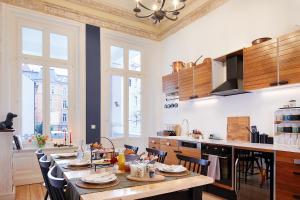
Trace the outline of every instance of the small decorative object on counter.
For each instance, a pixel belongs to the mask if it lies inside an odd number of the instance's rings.
[[[296,107],[296,100],[290,100],[289,103],[289,107]]]
[[[13,118],[17,117],[17,115],[10,112],[7,114],[6,120],[2,122],[0,122],[0,130],[11,129],[13,129]]]
[[[203,135],[201,131],[196,129],[194,130],[192,130],[192,136],[194,139],[198,139],[203,138]]]

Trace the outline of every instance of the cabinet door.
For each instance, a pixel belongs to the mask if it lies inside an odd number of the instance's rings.
[[[277,73],[278,69],[277,65],[277,39],[273,39],[268,41],[267,41],[260,44],[254,45],[248,48],[245,48],[243,52],[244,74],[244,90],[252,90],[270,87],[271,85],[277,85],[278,80]]]
[[[279,79],[281,84],[286,84],[299,83],[300,81],[300,30],[297,31],[278,38],[279,58],[278,56],[279,62]]]
[[[163,76],[162,79],[163,92],[167,94],[177,92],[178,90],[178,73],[176,72],[168,75]]]
[[[153,138],[149,137],[148,146],[149,148],[156,149],[160,149],[160,139],[156,138]]]
[[[186,69],[179,71],[179,100],[182,101],[191,99],[193,96],[193,68],[190,68]]]
[[[276,199],[281,200],[287,200],[300,199],[300,184],[299,186],[300,180],[300,153],[296,153],[286,152],[277,151],[276,154]]]
[[[210,58],[206,58],[203,63],[198,65],[195,67],[194,68],[194,96],[198,98],[205,97],[209,96],[212,90],[212,62]]]
[[[176,157],[176,153],[174,153],[178,151],[178,142],[177,140],[173,140],[161,139],[160,142],[160,150],[167,152],[167,155],[164,163],[167,164],[171,165],[174,164],[178,164],[178,161]]]

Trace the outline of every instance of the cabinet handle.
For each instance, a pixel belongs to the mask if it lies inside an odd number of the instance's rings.
[[[293,195],[293,198],[297,200],[300,200],[300,195]]]
[[[294,170],[293,174],[296,175],[300,175],[300,172],[295,172]]]
[[[182,154],[182,151],[174,150],[174,153]]]
[[[296,165],[300,165],[300,159],[294,159],[294,164]]]
[[[154,140],[150,141],[154,144],[155,144],[155,141]]]
[[[170,146],[170,143],[168,142],[165,144],[168,146]]]
[[[270,83],[270,86],[278,86],[278,82],[277,81],[275,82]]]
[[[284,85],[290,83],[286,80],[281,80],[283,81],[279,81],[279,85]]]

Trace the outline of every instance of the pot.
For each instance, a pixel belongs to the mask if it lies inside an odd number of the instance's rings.
[[[185,64],[181,61],[176,61],[172,63],[172,66],[173,72],[178,72],[184,68],[185,66]]]
[[[188,68],[195,67],[197,63],[200,59],[201,58],[204,56],[202,54],[201,56],[197,58],[195,62],[191,62],[187,63],[185,67]]]
[[[260,44],[260,43],[273,39],[269,37],[262,37],[264,38],[259,38],[252,41],[252,45]]]

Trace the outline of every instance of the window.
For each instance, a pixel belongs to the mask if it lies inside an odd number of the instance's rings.
[[[109,45],[110,52],[109,60],[110,66],[109,65],[110,77],[110,128],[111,136],[114,137],[141,136],[142,117],[141,102],[142,96],[141,92],[142,86],[142,72],[141,51],[133,48],[128,48],[128,45]]]
[[[69,72],[74,62],[70,60],[70,52],[69,43],[70,37],[68,36],[69,32],[66,30],[66,34],[57,33],[49,28],[46,31],[24,25],[20,27],[21,40],[20,45],[21,57],[20,55],[22,75],[22,89],[21,93],[22,103],[22,117],[21,130],[24,138],[27,139],[31,138],[32,134],[46,134],[50,135],[52,140],[59,143],[63,143],[65,136],[69,129],[68,118],[69,106],[69,98],[68,94],[69,88]]]

